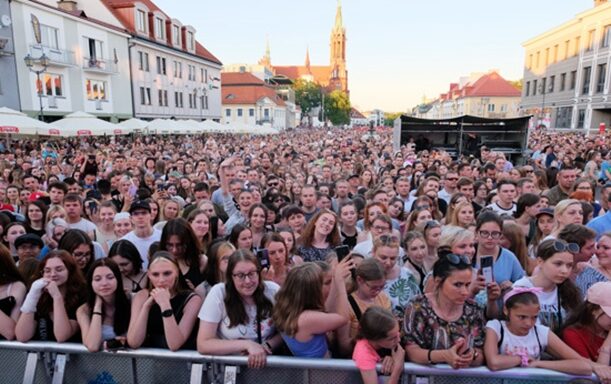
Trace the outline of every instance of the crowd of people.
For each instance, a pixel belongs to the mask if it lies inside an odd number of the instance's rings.
[[[147,347],[196,350],[207,355],[247,355],[250,368],[263,368],[269,355],[321,358],[353,358],[366,384],[378,382],[377,362],[393,384],[400,380],[404,361],[425,364],[447,364],[456,369],[485,365],[494,370],[516,367],[541,367],[577,375],[596,374],[603,383],[611,382],[611,137],[537,131],[530,133],[529,149],[517,163],[482,144],[477,153],[455,157],[425,141],[411,139],[396,152],[387,129],[369,137],[363,130],[294,129],[271,137],[222,135],[190,137],[137,136],[122,138],[1,141],[0,167],[0,339],[81,342],[91,351]]]

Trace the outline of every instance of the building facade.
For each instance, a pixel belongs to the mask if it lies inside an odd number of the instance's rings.
[[[459,82],[450,84],[448,92],[442,94],[436,99],[418,107],[414,111],[415,116],[430,119],[440,119],[451,118],[466,115],[470,115],[496,119],[516,117],[519,115],[520,95],[520,90],[495,71],[491,71],[485,74],[474,73],[467,77],[461,78]]]
[[[9,0],[0,0],[0,72],[3,76],[0,76],[0,106],[4,106],[16,110],[20,110],[20,105],[17,75],[17,67],[13,35],[13,21]]]
[[[88,2],[41,0],[37,1],[13,0],[10,5],[13,20],[14,36],[19,36],[15,41],[15,53],[20,103],[23,112],[36,117],[42,113],[46,121],[53,121],[75,111],[86,111],[106,120],[117,121],[130,118],[133,114],[131,98],[127,41],[128,35],[118,24],[89,17],[79,6]],[[45,71],[37,75],[28,68],[24,59],[27,55],[35,60],[45,55],[49,60],[46,69],[39,65],[34,65],[32,69]]]
[[[233,123],[251,125],[258,125],[269,124],[273,127],[279,129],[291,128],[295,126],[295,116],[294,103],[286,102],[272,86],[250,73],[244,72],[231,73],[225,72],[222,75],[223,124]]]
[[[524,43],[525,55],[524,72],[521,109],[524,115],[533,114],[532,125],[564,129],[597,130],[601,123],[611,125],[611,94],[609,80],[609,71],[611,55],[611,4],[606,1],[594,1],[594,7],[579,14],[574,18],[553,29],[546,31]]]
[[[135,117],[144,119],[167,118],[204,120],[209,119],[221,121],[221,105],[220,74],[222,63],[195,39],[196,30],[192,26],[184,25],[178,20],[167,15],[150,0],[131,1],[119,0],[100,0],[111,14],[115,17],[130,34],[129,45],[131,84]]]

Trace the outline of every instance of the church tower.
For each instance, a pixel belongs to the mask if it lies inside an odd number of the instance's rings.
[[[335,24],[331,33],[331,40],[330,45],[331,49],[330,60],[331,73],[329,81],[329,89],[340,89],[347,93],[348,93],[348,82],[346,66],[346,32],[343,24],[341,6],[340,0],[338,1],[335,20]]]

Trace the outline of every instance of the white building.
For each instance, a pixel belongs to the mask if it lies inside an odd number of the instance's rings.
[[[71,7],[81,5],[75,2],[42,0],[36,1],[12,0],[11,9],[15,39],[15,53],[19,83],[19,94],[21,107],[23,111],[33,116],[38,116],[41,102],[44,116],[48,120],[55,120],[69,113],[80,110],[114,121],[130,118],[133,114],[129,72],[128,35],[117,21],[112,19],[103,20],[95,18],[99,15],[94,10],[93,1],[81,2],[92,6],[87,13]],[[39,58],[44,54],[49,60],[49,64],[37,82],[37,75],[29,70],[24,60],[27,55],[35,59]],[[36,65],[32,69],[43,69]]]

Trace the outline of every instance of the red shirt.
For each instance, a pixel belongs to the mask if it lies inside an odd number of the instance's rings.
[[[582,356],[593,361],[598,361],[599,351],[605,339],[592,333],[592,332],[582,327],[570,327],[565,329],[562,336],[565,343]]]

